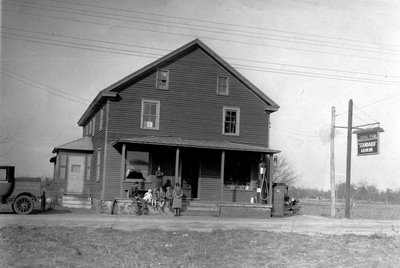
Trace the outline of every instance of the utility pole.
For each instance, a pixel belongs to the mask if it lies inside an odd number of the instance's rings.
[[[335,166],[334,149],[335,129],[335,119],[336,115],[335,111],[335,107],[332,107],[331,129],[330,138],[330,174],[331,194],[331,217],[335,218],[336,207],[335,209],[336,198],[335,189],[336,191],[335,180]]]
[[[348,129],[347,138],[347,151],[346,172],[346,191],[345,212],[345,218],[349,219],[350,217],[350,195],[351,167],[351,156],[352,136],[352,127],[353,107],[353,103],[352,99],[349,100],[348,115],[348,124],[347,131]]]

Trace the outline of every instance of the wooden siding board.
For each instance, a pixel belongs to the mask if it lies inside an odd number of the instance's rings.
[[[201,177],[200,179],[199,177],[200,183],[200,191],[201,193],[200,200],[209,201],[215,201],[219,202],[220,200],[220,191],[221,193],[220,179],[213,178]]]
[[[230,75],[200,51],[196,50],[182,59],[165,66],[170,70],[170,79],[169,90],[155,90],[155,82],[156,76],[155,71],[151,74],[120,92],[121,101],[110,102],[110,132],[116,132],[118,136],[153,135],[176,136],[189,139],[209,139],[223,141],[239,142],[265,146],[268,144],[268,117],[263,108],[265,104],[240,83],[230,76],[230,96],[220,96],[216,94],[217,75]],[[140,129],[141,103],[142,98],[160,100],[160,127],[158,131]],[[240,137],[222,135],[222,112],[223,106],[241,107],[241,116]]]

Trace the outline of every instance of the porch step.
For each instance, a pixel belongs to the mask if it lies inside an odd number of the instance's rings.
[[[66,195],[65,194],[62,198],[62,207],[70,208],[74,208],[91,209],[92,207],[92,202],[90,197],[69,196]]]
[[[220,211],[219,206],[218,204],[210,202],[192,201],[185,200],[183,206],[184,206],[182,214],[184,215],[191,216],[219,216]]]

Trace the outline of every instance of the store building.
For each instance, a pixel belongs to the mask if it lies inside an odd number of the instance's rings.
[[[54,174],[57,190],[61,195],[88,196],[101,202],[125,197],[134,182],[141,181],[144,189],[155,187],[156,168],[160,167],[164,174],[163,181],[179,182],[184,189],[187,199],[205,201],[226,202],[250,202],[251,198],[257,195],[256,191],[260,186],[259,166],[262,159],[268,159],[278,151],[270,148],[270,114],[278,110],[279,106],[226,62],[198,38],[111,85],[99,93],[78,121],[83,130],[82,138],[54,149]]]

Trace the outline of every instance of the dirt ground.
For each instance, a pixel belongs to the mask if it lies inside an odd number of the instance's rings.
[[[147,216],[100,215],[84,211],[63,209],[23,216],[0,212],[0,257],[1,267],[188,267],[396,267],[400,261],[400,221],[388,220],[351,220],[302,215],[282,218],[256,219],[246,218]]]
[[[153,228],[172,231],[183,230],[187,230],[205,232],[210,232],[214,230],[220,230],[245,229],[258,231],[291,232],[305,234],[326,234],[337,235],[344,234],[367,235],[378,234],[392,236],[400,236],[400,220],[349,219],[337,219],[325,217],[305,215],[301,215],[279,218],[258,219],[250,218],[233,218],[189,216],[176,217],[170,216],[137,216],[96,214],[85,210],[63,209],[56,209],[45,213],[38,212],[32,215],[17,215],[9,213],[0,213],[0,227],[17,224],[23,226],[52,226],[106,228],[110,228],[128,231]]]

